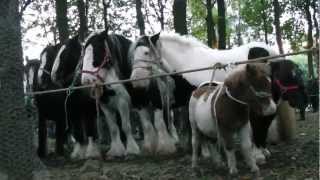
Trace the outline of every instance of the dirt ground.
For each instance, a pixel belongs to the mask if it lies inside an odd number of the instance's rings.
[[[74,162],[66,160],[61,161],[56,159],[47,160],[45,163],[49,172],[46,179],[61,180],[94,180],[125,179],[159,179],[163,180],[176,179],[190,180],[199,179],[205,180],[210,179],[216,180],[233,179],[247,180],[252,179],[281,180],[314,180],[319,179],[319,113],[306,113],[306,121],[297,121],[297,136],[296,140],[287,144],[272,145],[268,147],[272,154],[265,165],[260,165],[260,174],[259,178],[254,178],[247,167],[242,160],[238,158],[238,164],[239,172],[238,176],[232,177],[228,176],[227,166],[218,169],[213,166],[210,159],[201,159],[199,164],[200,168],[199,172],[194,172],[191,167],[191,154],[178,154],[167,157],[131,157],[127,159],[107,160],[91,160]]]

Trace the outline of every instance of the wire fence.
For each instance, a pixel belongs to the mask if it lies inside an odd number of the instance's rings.
[[[178,71],[169,73],[165,73],[154,75],[149,76],[141,78],[131,79],[126,79],[112,82],[100,83],[98,85],[103,86],[108,86],[116,84],[122,84],[137,81],[146,80],[150,79],[157,78],[174,75],[177,75],[202,71],[217,69],[217,68],[222,69],[229,66],[234,66],[242,64],[254,63],[261,62],[268,62],[268,61],[273,59],[273,61],[281,60],[285,60],[283,59],[275,59],[278,58],[282,58],[287,56],[291,56],[295,55],[304,54],[311,52],[315,53],[320,51],[316,48],[312,48],[307,50],[297,52],[282,54],[272,56],[262,57],[257,58],[248,60],[244,60],[236,62],[230,63],[224,64],[226,63],[220,63],[221,65],[216,67],[216,63],[211,66],[200,68],[191,69],[182,71]],[[42,95],[40,94],[56,93],[60,92],[76,90],[81,89],[96,87],[97,86],[96,82],[92,84],[78,86],[74,86],[66,88],[62,88],[58,89],[41,91],[30,92],[26,92],[25,95],[27,96]]]

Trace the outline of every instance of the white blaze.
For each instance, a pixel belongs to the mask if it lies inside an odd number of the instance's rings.
[[[45,65],[46,65],[47,60],[46,55],[47,57],[47,52],[44,52],[40,60],[41,62],[40,67],[38,71],[38,83],[39,85],[42,84],[42,80],[41,79],[43,78],[41,78],[43,74],[43,70]]]
[[[62,52],[63,52],[66,47],[64,44],[60,49],[54,61],[53,68],[52,66],[51,77],[52,81],[55,82],[56,80],[56,75],[60,62],[60,56]]]

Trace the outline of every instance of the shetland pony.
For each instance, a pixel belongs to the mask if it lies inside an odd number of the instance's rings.
[[[98,136],[97,131],[96,114],[97,114],[96,110],[95,101],[87,94],[85,90],[81,89],[72,90],[66,100],[66,106],[68,114],[71,118],[69,119],[71,127],[71,132],[76,141],[73,151],[71,154],[71,158],[77,158],[81,159],[88,158],[97,158],[101,156],[98,146],[95,141],[97,140]],[[61,88],[65,88],[73,86],[80,86],[80,78],[79,73],[76,68],[79,63],[82,48],[81,44],[78,40],[78,36],[74,36],[74,37],[68,40],[60,49],[55,59],[51,74],[51,80]]]
[[[226,156],[230,174],[237,173],[236,161],[234,149],[234,137],[237,133],[240,138],[241,151],[244,157],[246,162],[253,172],[258,172],[259,170],[252,152],[252,148],[250,134],[250,129],[249,114],[251,111],[265,116],[275,113],[276,106],[271,96],[271,85],[269,68],[267,65],[259,63],[260,64],[253,64],[241,65],[234,70],[228,75],[223,83],[217,86],[208,86],[200,87],[194,91],[190,99],[189,106],[189,116],[192,132],[192,167],[197,167],[198,151],[203,136],[207,138],[215,143],[214,152],[219,151],[218,146],[223,146]],[[219,154],[217,154],[216,160],[219,164],[220,159]]]
[[[81,77],[81,83],[83,84],[112,82],[130,77],[131,67],[128,58],[128,52],[131,41],[122,36],[113,34],[109,36],[105,30],[104,32],[98,33],[94,33],[89,36],[85,42],[82,72]],[[121,84],[116,84],[111,86],[103,86],[103,93],[100,98],[99,105],[106,119],[109,128],[111,140],[111,146],[107,154],[109,156],[123,156],[127,154],[140,154],[140,149],[132,135],[130,119],[130,113],[131,101],[130,96],[125,85]],[[120,115],[122,129],[125,134],[126,146],[124,146],[120,138],[120,131],[116,121],[116,116]]]

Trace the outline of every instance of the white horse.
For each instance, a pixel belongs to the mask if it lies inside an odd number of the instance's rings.
[[[255,58],[269,56],[278,55],[278,52],[264,43],[258,42],[253,42],[242,46],[227,50],[215,50],[208,47],[196,39],[190,36],[183,36],[172,33],[159,33],[152,36],[142,36],[137,41],[138,46],[136,48],[134,57],[135,56],[143,60],[138,64],[141,66],[148,66],[157,63],[167,72],[181,71],[211,66],[219,62],[224,63],[232,63],[240,61],[243,61]],[[220,82],[224,81],[228,72],[233,68],[228,67],[225,69],[216,70],[214,78],[212,79],[212,70],[201,71],[183,74],[182,76],[191,84],[198,87],[201,83],[212,80]],[[259,150],[255,152],[262,154],[263,153]]]

